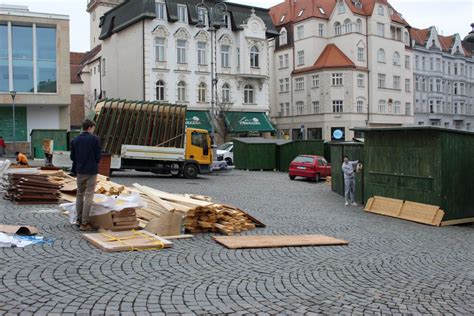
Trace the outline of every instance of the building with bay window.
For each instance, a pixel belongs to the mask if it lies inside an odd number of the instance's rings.
[[[412,54],[408,24],[402,17],[387,1],[367,0],[287,0],[271,8],[270,14],[280,35],[270,42],[271,55],[271,118],[276,123],[280,137],[298,139],[350,140],[354,137],[364,137],[360,134],[354,134],[351,128],[365,126],[397,126],[413,124],[413,83]]]
[[[227,12],[219,22],[215,35],[208,31],[209,22],[205,11],[196,9],[196,5],[202,1],[166,0],[145,0],[140,2],[129,0],[115,6],[100,17],[100,34],[90,34],[100,40],[101,49],[100,53],[101,73],[101,92],[109,98],[117,98],[186,104],[188,108],[188,125],[210,129],[210,106],[212,89],[211,74],[211,64],[215,63],[215,126],[221,138],[229,133],[241,134],[270,132],[274,130],[268,118],[270,97],[269,92],[270,59],[267,39],[277,35],[267,9],[254,8],[242,5],[226,2]],[[94,8],[100,7],[101,0],[89,1],[89,12],[94,15]],[[212,6],[220,1],[206,1],[207,4]],[[243,115],[229,115],[230,112],[238,112]],[[204,23],[204,28],[197,27],[200,21]],[[211,36],[215,36],[215,47],[212,40]],[[214,61],[211,51],[214,46]]]
[[[32,129],[69,129],[70,123],[70,66],[69,43],[69,16],[30,12],[27,7],[23,6],[0,5],[0,134],[7,142],[8,150],[14,150],[11,146],[13,139],[13,93],[15,104],[15,122],[17,149],[28,153],[30,149],[29,142]]]

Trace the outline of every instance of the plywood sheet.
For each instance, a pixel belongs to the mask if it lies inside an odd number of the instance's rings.
[[[252,236],[214,236],[213,239],[222,245],[230,249],[262,248],[292,247],[301,246],[323,246],[348,245],[348,241],[341,240],[331,237],[320,235],[256,235]]]
[[[383,197],[378,196],[374,196],[374,197],[368,200],[365,210],[371,212],[383,215],[395,217],[399,217],[404,201],[402,200],[394,199]]]
[[[100,249],[106,252],[140,251],[141,250],[158,250],[171,247],[174,243],[145,231],[128,231],[114,232],[106,231],[106,232],[83,234],[83,238]]]

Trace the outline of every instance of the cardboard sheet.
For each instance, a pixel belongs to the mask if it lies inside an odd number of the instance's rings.
[[[343,240],[321,235],[277,235],[273,236],[269,235],[256,235],[252,236],[213,236],[213,239],[222,245],[230,249],[261,248],[293,247],[300,246],[323,246],[348,245],[348,242]]]
[[[37,228],[32,226],[12,225],[6,225],[0,224],[0,232],[7,233],[7,234],[28,235],[34,235],[39,233],[38,229]]]

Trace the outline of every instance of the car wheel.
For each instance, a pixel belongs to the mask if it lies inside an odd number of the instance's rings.
[[[293,176],[291,175],[289,176],[290,180],[295,180],[296,176]]]
[[[227,163],[227,165],[231,166],[233,163],[231,158],[226,158],[225,160]]]
[[[197,178],[199,170],[198,169],[196,165],[192,164],[188,164],[184,166],[183,173],[184,177],[189,179],[193,178]]]
[[[316,175],[314,179],[315,182],[319,182],[320,181],[320,177],[319,173],[317,174]]]

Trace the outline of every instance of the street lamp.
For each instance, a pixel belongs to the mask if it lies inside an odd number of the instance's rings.
[[[13,90],[9,92],[12,99],[12,104],[13,122],[13,136],[14,152],[16,152],[16,126],[15,109],[15,102],[16,92],[17,91]]]
[[[218,82],[215,68],[216,31],[221,27],[226,26],[225,17],[227,10],[226,4],[222,2],[217,3],[213,6],[206,4],[204,0],[196,5],[196,9],[199,21],[196,27],[201,28],[206,28],[206,23],[205,14],[207,14],[208,26],[207,30],[210,32],[211,36],[211,106],[210,110],[211,116],[211,138],[214,144],[215,139],[214,114],[216,87]]]

